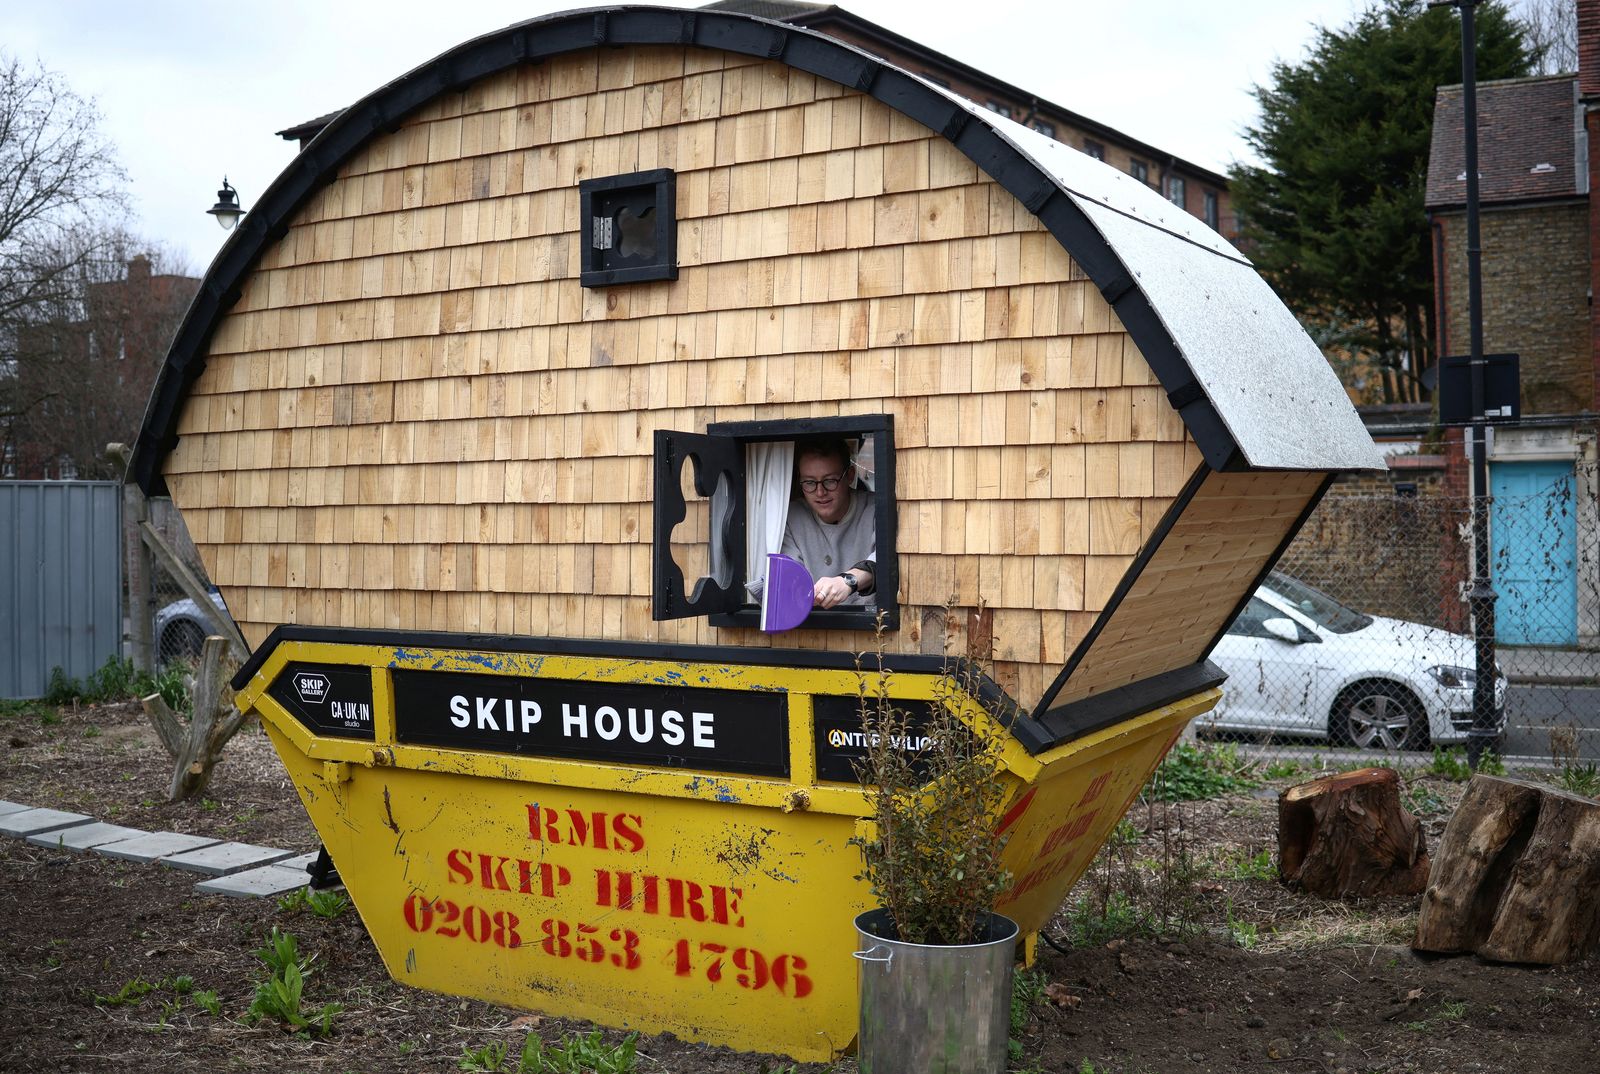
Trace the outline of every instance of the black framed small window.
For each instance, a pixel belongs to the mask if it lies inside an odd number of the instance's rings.
[[[1105,161],[1105,147],[1103,144],[1093,140],[1085,139],[1083,143],[1083,152],[1094,159],[1101,161]]]
[[[1216,231],[1219,227],[1219,198],[1215,192],[1207,190],[1204,194],[1203,201],[1203,219],[1207,226]]]
[[[678,278],[676,255],[675,172],[669,168],[580,181],[580,209],[582,260],[580,282],[585,287]]]
[[[712,423],[703,434],[664,430],[655,432],[652,606],[655,620],[707,616],[713,626],[760,627],[762,609],[750,583],[764,576],[765,562],[748,564],[746,530],[762,517],[762,446],[820,440],[845,442],[855,494],[871,505],[875,554],[873,591],[863,603],[810,612],[801,629],[874,629],[881,610],[886,630],[899,628],[893,415],[876,414],[831,418]],[[815,576],[838,573],[857,564],[840,562],[814,568]],[[799,490],[790,486],[790,511],[806,510]]]
[[[1128,167],[1128,171],[1131,176],[1142,183],[1148,184],[1149,176],[1149,168],[1147,162],[1135,158],[1130,160]]]
[[[1053,123],[1040,119],[1035,119],[1029,124],[1033,129],[1053,139],[1056,137],[1056,129]]]
[[[1167,176],[1167,199],[1174,204],[1183,207],[1186,203],[1187,188],[1185,179],[1178,176]]]

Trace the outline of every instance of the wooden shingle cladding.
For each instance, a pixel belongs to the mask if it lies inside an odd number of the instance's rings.
[[[1027,705],[1062,665],[1201,459],[1177,415],[1102,295],[1033,215],[941,136],[866,96],[780,63],[688,47],[636,47],[575,52],[446,93],[348,162],[266,251],[212,338],[204,371],[190,389],[163,472],[206,562],[252,645],[281,623],[858,650],[868,643],[859,633],[801,631],[781,636],[650,619],[650,445],[656,428],[702,430],[712,422],[890,412],[895,419],[904,628],[887,640],[891,651],[928,651],[920,609],[955,602],[992,607],[998,678]],[[585,178],[664,167],[678,171],[679,280],[597,290],[578,286],[577,181]]]

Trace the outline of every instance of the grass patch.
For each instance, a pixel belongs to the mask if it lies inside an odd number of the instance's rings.
[[[1259,785],[1260,781],[1254,774],[1255,764],[1242,757],[1237,746],[1233,744],[1201,746],[1180,741],[1167,755],[1141,793],[1147,799],[1166,802],[1207,800],[1242,791]]]
[[[1591,763],[1580,766],[1575,764],[1564,765],[1553,781],[1557,786],[1571,793],[1592,798],[1600,795],[1600,768]]]

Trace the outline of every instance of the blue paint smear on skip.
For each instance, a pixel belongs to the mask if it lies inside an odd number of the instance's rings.
[[[739,803],[740,799],[725,782],[712,778],[695,775],[684,788],[694,794],[699,794],[702,790],[702,783],[709,789],[716,801],[727,803]]]

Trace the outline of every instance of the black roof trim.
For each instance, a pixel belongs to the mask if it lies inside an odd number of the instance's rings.
[[[339,114],[288,166],[262,195],[217,256],[174,339],[156,383],[134,451],[128,478],[151,496],[166,491],[160,464],[177,443],[176,423],[181,402],[202,369],[207,347],[222,315],[237,300],[244,278],[302,205],[378,132],[387,129],[440,94],[523,62],[594,47],[597,25],[602,27],[607,44],[691,44],[763,57],[781,54],[790,66],[851,86],[939,132],[954,131],[953,143],[1001,186],[1027,204],[1038,204],[1037,216],[1108,298],[1165,390],[1176,394],[1195,379],[1178,347],[1119,257],[1070,197],[1047,193],[1057,180],[1008,143],[986,123],[956,119],[965,109],[916,77],[819,32],[739,14],[659,8],[615,7],[581,10],[531,20],[464,43],[385,86]],[[1236,442],[1208,400],[1200,397],[1179,412],[1209,465],[1216,469],[1236,468],[1242,457]]]
[[[1055,743],[1059,744],[1111,726],[1124,719],[1151,711],[1219,685],[1227,678],[1227,674],[1210,661],[1203,658],[1199,663],[1161,673],[1131,684],[1048,710],[1039,717],[1038,721]]]
[[[1175,168],[1227,191],[1230,185],[1228,177],[1137,139],[1129,137],[1126,133],[1083,115],[997,77],[990,73],[947,55],[841,7],[830,5],[782,18],[789,25],[819,28],[831,23],[840,23],[868,37],[876,37],[894,46],[960,73],[974,83],[986,83],[1017,101],[1030,103],[1036,112],[1048,112],[1081,129],[1096,139],[1126,147],[1170,169]]]

